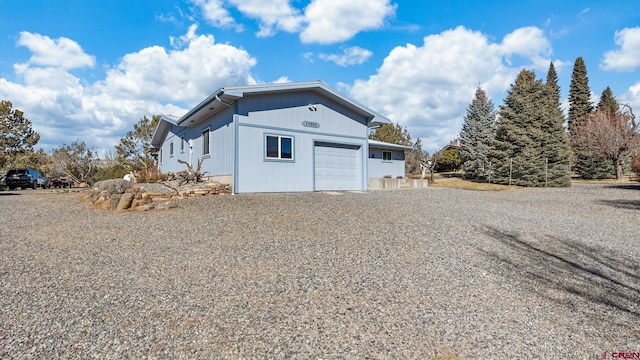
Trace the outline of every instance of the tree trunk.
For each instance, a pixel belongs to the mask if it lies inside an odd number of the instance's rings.
[[[623,171],[622,162],[621,160],[617,160],[615,163],[616,171],[616,180],[619,182],[623,181]]]

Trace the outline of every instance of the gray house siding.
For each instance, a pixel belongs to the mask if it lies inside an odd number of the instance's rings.
[[[206,172],[208,176],[233,175],[234,164],[233,160],[235,141],[233,121],[233,108],[229,108],[211,118],[200,123],[192,128],[182,127],[173,125],[162,146],[162,160],[159,164],[160,171],[165,173],[185,170],[186,166],[177,162],[179,159],[187,162],[197,167],[198,160],[202,160],[201,171]],[[209,130],[209,154],[203,154],[203,134],[205,130]],[[170,144],[173,140],[174,146],[174,155],[170,157]],[[181,136],[185,139],[184,150],[180,150]]]
[[[359,147],[359,165],[357,169],[358,183],[357,189],[366,189],[366,136],[367,130],[366,119],[353,120],[347,110],[316,94],[308,92],[303,93],[262,95],[243,98],[238,107],[238,143],[243,145],[238,147],[238,163],[235,184],[236,192],[291,192],[316,190],[315,181],[315,171],[314,146],[319,143],[344,144]],[[293,156],[292,160],[270,159],[265,155],[267,136],[292,138]],[[309,110],[309,104],[315,105],[315,111]]]
[[[391,176],[392,178],[396,178],[400,176],[405,177],[405,158],[404,151],[400,150],[396,150],[373,148],[369,148],[369,156],[368,163],[369,169],[368,174],[369,178],[381,178],[387,176]],[[391,160],[383,160],[383,151],[391,152]]]

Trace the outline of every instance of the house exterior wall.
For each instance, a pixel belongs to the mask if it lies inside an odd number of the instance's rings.
[[[361,189],[367,189],[367,155],[366,138],[367,130],[366,119],[348,111],[336,103],[313,92],[260,95],[246,97],[238,101],[237,125],[238,129],[237,148],[237,162],[234,180],[234,188],[236,192],[281,192],[314,191],[314,146],[316,142],[334,143],[360,146],[361,167],[359,166]],[[265,157],[267,135],[276,136],[287,136],[293,138],[293,160],[272,160]],[[309,104],[316,105],[316,111],[309,111]]]
[[[368,171],[368,178],[381,178],[386,176],[390,176],[395,179],[399,176],[405,177],[405,158],[403,150],[393,150],[377,148],[369,148]],[[384,151],[391,151],[391,161],[384,161],[382,153]]]
[[[232,175],[234,167],[234,155],[235,139],[233,121],[233,108],[229,108],[191,128],[172,125],[162,146],[162,158],[159,162],[159,170],[164,173],[186,170],[186,165],[177,162],[180,160],[186,161],[197,167],[198,160],[202,160],[201,171],[208,176]],[[203,155],[203,133],[205,129],[209,129],[209,155]],[[170,155],[170,142],[174,142],[174,155]],[[181,150],[180,143],[183,136],[185,140],[184,150]],[[188,146],[191,142],[192,147]]]

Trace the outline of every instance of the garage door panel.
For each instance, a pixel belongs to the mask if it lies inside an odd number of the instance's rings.
[[[360,185],[361,163],[360,146],[321,143],[314,146],[315,174],[315,190],[360,190]]]

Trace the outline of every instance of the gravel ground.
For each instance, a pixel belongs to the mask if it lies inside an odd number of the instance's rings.
[[[269,194],[204,197],[181,201],[178,208],[166,211],[117,213],[92,210],[77,201],[78,195],[40,191],[0,192],[0,358],[320,358],[329,359],[344,358],[526,358],[601,359],[602,352],[640,352],[640,188],[580,184],[566,189],[525,189],[497,192],[478,192],[438,188],[358,193]]]

